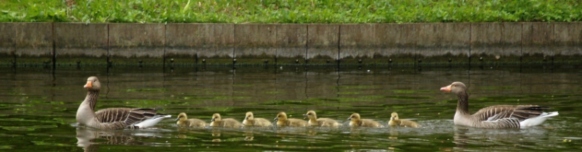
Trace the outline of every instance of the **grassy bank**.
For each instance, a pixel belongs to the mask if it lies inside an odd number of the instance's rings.
[[[509,22],[526,21],[561,22],[582,21],[582,1],[578,0],[367,0],[343,0],[339,1],[333,0],[215,0],[211,1],[203,0],[130,0],[126,1],[112,0],[0,0],[0,22],[129,22],[158,23],[175,22],[198,23],[202,22],[211,23],[399,23],[422,22]]]

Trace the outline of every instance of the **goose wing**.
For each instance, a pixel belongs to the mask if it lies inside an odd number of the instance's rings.
[[[124,125],[131,125],[145,120],[153,117],[157,114],[155,109],[140,108],[107,108],[109,109],[104,109],[100,110],[95,113],[95,116],[99,122],[104,123],[120,123]]]
[[[496,106],[492,106],[481,109],[474,114],[472,115],[474,116],[480,121],[495,121],[503,119],[516,119],[520,121],[522,121],[526,119],[536,117],[540,115],[543,111],[545,108],[542,107],[537,105],[498,105]]]

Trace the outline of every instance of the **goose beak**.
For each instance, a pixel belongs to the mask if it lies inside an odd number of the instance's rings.
[[[347,120],[351,120],[351,117],[348,117]]]
[[[278,121],[278,118],[276,117],[275,116],[274,121]]]
[[[92,82],[91,81],[87,81],[87,82],[84,86],[85,89],[89,89],[92,88]]]
[[[212,118],[211,121],[212,122],[216,119]]]
[[[179,121],[180,118],[176,118],[175,121]]]
[[[447,85],[449,86],[442,87],[441,86],[440,91],[445,92],[451,92],[451,85]]]
[[[303,114],[305,120],[306,118],[307,120],[307,115],[305,114]]]

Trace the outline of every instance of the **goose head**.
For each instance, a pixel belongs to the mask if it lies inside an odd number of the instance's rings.
[[[187,116],[186,113],[182,112],[183,113],[180,113],[177,117],[176,121],[182,121],[187,120]]]
[[[245,115],[245,120],[253,120],[254,118],[254,117],[253,113],[249,111],[249,113],[248,111]]]
[[[280,121],[278,120],[283,121],[287,120],[287,114],[284,112],[279,112],[275,118],[273,119],[276,121]]]
[[[441,86],[440,91],[448,93],[453,93],[458,94],[465,91],[466,89],[466,87],[464,83],[460,82],[453,82],[453,83],[447,86],[442,87]]]
[[[398,114],[396,112],[392,112],[394,113],[391,113],[391,117],[390,120],[399,120]]]
[[[217,121],[221,121],[221,117],[219,113],[214,113],[212,117],[211,122]]]
[[[305,114],[303,114],[303,116],[309,119],[317,119],[316,112],[312,110],[310,110]]]
[[[96,76],[92,76],[87,79],[87,83],[84,86],[84,88],[90,91],[99,91],[101,87],[100,83],[97,77]]]

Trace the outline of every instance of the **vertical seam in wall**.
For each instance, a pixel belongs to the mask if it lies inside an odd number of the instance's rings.
[[[281,49],[280,45],[278,48],[277,46],[279,38],[278,29],[280,25],[278,24],[273,24],[273,30],[275,33],[275,42],[273,46],[266,47],[268,48],[272,47],[275,48],[275,57],[276,59],[279,54],[279,52]]]
[[[166,37],[167,33],[167,24],[164,24],[164,39],[162,45],[163,43],[163,52],[162,57],[163,63],[163,67],[165,70],[166,58],[166,47],[167,35]]]
[[[341,55],[341,49],[340,45],[341,41],[341,26],[342,28],[341,24],[338,24],[338,32],[337,47],[337,56],[336,58],[339,62]],[[338,61],[338,67],[339,65],[340,61],[339,63]]]
[[[107,49],[106,60],[107,64],[109,63],[110,59],[110,24],[108,23],[106,27],[107,27],[107,34],[106,51]]]
[[[519,43],[519,62],[520,66],[522,64],[523,56],[523,22],[518,23],[521,24],[521,31]]]
[[[52,65],[53,73],[56,68],[56,48],[55,27],[54,22],[52,22],[51,27],[51,31],[52,47]]]
[[[467,56],[470,56],[473,52],[473,24],[475,23],[469,23],[469,53],[468,51]],[[471,66],[471,58],[467,59],[469,60],[468,63],[469,61],[469,66]]]
[[[305,42],[305,50],[304,57],[305,59],[309,59],[311,57],[307,56],[310,55],[307,53],[309,53],[308,49],[309,51],[309,24],[307,24],[305,25],[306,33],[306,34],[304,38]]]
[[[237,37],[236,28],[237,30],[237,24],[233,24],[233,41],[234,43],[231,54],[233,59],[237,58],[236,57],[236,51],[238,46]]]
[[[554,51],[548,51],[551,49],[555,49],[555,47],[552,47],[556,45],[556,43],[554,43],[555,35],[555,25],[556,23],[552,24],[549,25],[551,25],[551,29],[552,29],[549,42],[550,46],[549,45],[547,49],[546,47],[547,52],[552,52],[552,57],[551,55],[552,59],[553,59],[553,58],[556,54],[556,52]]]

